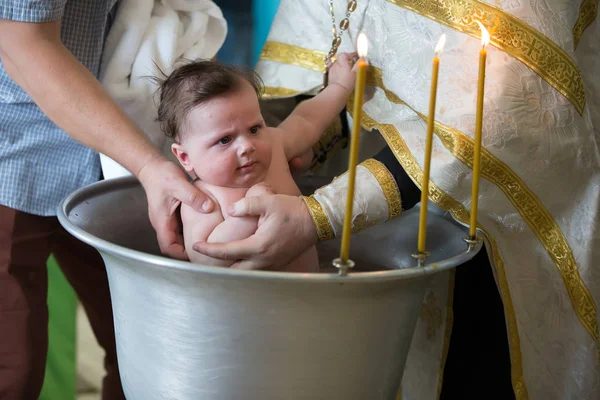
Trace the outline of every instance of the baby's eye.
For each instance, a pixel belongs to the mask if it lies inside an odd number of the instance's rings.
[[[250,133],[254,134],[258,133],[259,129],[260,129],[260,125],[257,125],[255,126],[250,129]]]
[[[231,138],[230,136],[226,136],[222,138],[221,138],[218,143],[224,145],[229,143],[230,141],[231,143]]]

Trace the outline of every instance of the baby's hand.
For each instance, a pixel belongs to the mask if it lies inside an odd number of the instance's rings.
[[[329,67],[329,84],[338,84],[345,88],[350,92],[355,88],[355,70],[350,63],[351,59],[357,56],[357,53],[340,53],[337,58],[337,60]]]

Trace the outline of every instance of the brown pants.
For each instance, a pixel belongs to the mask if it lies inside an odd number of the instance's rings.
[[[64,274],[75,290],[87,314],[97,340],[106,353],[104,364],[107,373],[103,381],[103,400],[113,400],[124,399],[117,364],[112,312],[107,277],[103,261],[96,250],[73,237],[62,228],[56,217],[41,217],[17,211],[0,205],[0,400],[34,400],[38,398],[44,379],[48,342],[47,278],[46,262],[52,252]]]

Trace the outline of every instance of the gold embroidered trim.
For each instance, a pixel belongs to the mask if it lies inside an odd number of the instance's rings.
[[[334,234],[333,229],[327,216],[323,208],[319,202],[312,196],[309,197],[305,196],[300,196],[305,203],[310,213],[312,218],[315,223],[318,235],[319,241],[324,241],[329,240],[334,238]]]
[[[501,189],[536,235],[549,254],[560,273],[570,298],[574,310],[582,324],[600,348],[600,333],[597,320],[596,304],[580,275],[572,250],[566,238],[552,216],[538,198],[517,175],[505,164],[482,147],[482,164],[481,175]],[[445,147],[459,160],[468,167],[472,168],[474,145],[473,140],[461,132],[436,121],[434,131]],[[382,89],[389,101],[407,106],[425,122],[427,117],[417,111],[386,88],[383,82],[381,70],[371,65],[367,78],[369,84]]]
[[[449,275],[448,290],[446,310],[446,320],[443,345],[438,380],[437,400],[441,395],[445,365],[447,358],[453,324],[453,299],[456,269],[452,269]]]
[[[586,100],[585,91],[581,74],[576,64],[568,54],[551,40],[531,26],[511,15],[497,8],[476,0],[387,0],[388,2],[411,11],[462,32],[480,38],[480,28],[474,22],[479,20],[493,31],[490,44],[499,49],[506,52],[529,67],[570,101],[582,116]]]
[[[492,251],[505,312],[510,343],[511,375],[513,389],[518,400],[528,400],[529,398],[523,375],[522,358],[519,335],[516,318],[509,287],[504,269],[504,264],[497,246],[494,240],[483,228],[479,227],[492,244]],[[363,111],[361,122],[365,129],[377,129],[382,135],[405,170],[419,188],[421,185],[423,172],[394,125],[377,123]],[[464,206],[442,190],[430,180],[429,187],[429,199],[448,212],[458,221],[468,225],[469,219],[469,213]]]
[[[573,34],[574,48],[577,49],[582,36],[585,31],[595,20],[597,16],[598,12],[599,4],[599,0],[583,0],[580,6],[578,18],[572,30]]]
[[[314,50],[308,50],[302,47],[297,46],[275,41],[267,41],[264,46],[260,55],[260,59],[294,65],[308,69],[321,72],[324,71],[324,59],[327,53]]]
[[[368,159],[359,164],[366,168],[374,175],[380,186],[385,196],[389,211],[388,216],[388,220],[400,216],[402,212],[402,202],[399,189],[393,176],[385,166],[384,164],[374,159]]]
[[[264,87],[261,99],[268,99],[277,98],[292,97],[300,93],[298,90],[290,89],[282,87]]]
[[[475,0],[386,0],[391,3],[475,37],[479,37],[480,31],[474,21],[479,20],[487,26],[496,25],[490,44],[506,52],[529,67],[570,101],[581,115],[586,102],[586,96],[580,71],[569,55],[557,45],[532,27],[512,16],[496,8]],[[259,59],[294,65],[320,72],[324,69],[323,59],[326,53],[274,41],[267,41]],[[597,13],[597,2],[594,7]]]
[[[572,250],[566,238],[552,216],[537,197],[526,185],[509,167],[482,147],[481,175],[500,188],[534,232],[549,254],[560,273],[578,318],[600,348],[600,335],[597,319],[596,304],[580,275]],[[452,128],[436,122],[435,127],[435,132],[447,149],[466,166],[472,168],[474,145],[472,139]]]

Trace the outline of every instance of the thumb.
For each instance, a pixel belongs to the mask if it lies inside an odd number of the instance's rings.
[[[213,211],[214,207],[214,202],[204,193],[192,184],[186,181],[184,184],[180,185],[176,190],[175,197],[183,203],[189,206],[195,210],[199,212],[205,213],[209,213]]]
[[[229,215],[234,217],[255,216],[260,216],[264,213],[266,209],[265,200],[265,196],[255,196],[251,197],[243,198],[230,206],[228,211]]]

